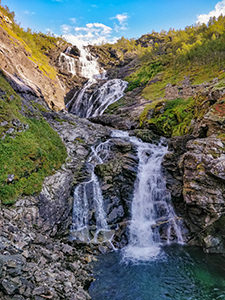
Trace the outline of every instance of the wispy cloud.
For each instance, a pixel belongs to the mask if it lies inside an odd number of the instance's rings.
[[[210,18],[216,16],[214,17],[218,17],[222,14],[223,15],[225,15],[225,0],[221,1],[216,4],[214,9],[207,14],[202,14],[197,17],[197,23],[208,23],[208,22]]]
[[[32,15],[30,16],[35,15],[35,12],[27,10],[26,9],[23,13],[26,15]]]
[[[65,24],[64,24],[60,26],[61,31],[63,34],[67,34],[68,33],[72,30],[72,26]]]
[[[111,33],[112,29],[112,28],[101,23],[89,23],[84,27],[75,27],[74,30],[79,32],[82,31],[87,32],[91,32],[98,35],[101,34],[105,35],[109,35]]]
[[[69,20],[72,24],[76,24],[77,21],[76,18],[70,18]]]
[[[127,22],[125,21],[129,18],[128,17],[127,13],[122,13],[124,14],[118,14],[115,16],[111,18],[113,19],[117,19],[121,25],[122,24],[125,22]]]
[[[128,29],[128,25],[127,21],[129,17],[127,13],[121,13],[123,14],[118,14],[110,19],[114,20],[112,19],[114,19],[118,21],[119,22],[114,24],[114,29],[116,32],[123,31]]]

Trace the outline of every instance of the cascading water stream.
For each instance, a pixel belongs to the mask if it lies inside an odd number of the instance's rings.
[[[111,79],[113,80],[109,80],[105,83],[93,93],[89,99],[89,104],[90,104],[87,111],[86,112],[86,117],[91,117],[101,116],[108,106],[115,102],[121,98],[122,98],[124,94],[124,90],[125,90],[127,86],[127,82],[123,81],[119,79]]]
[[[72,47],[68,47],[66,51],[59,56],[59,64],[62,72],[66,72],[72,76],[77,75],[89,79],[84,85],[81,90],[75,92],[74,96],[70,100],[67,104],[67,108],[69,108],[70,112],[77,115],[81,117],[95,117],[103,114],[106,108],[111,104],[117,101],[124,95],[124,91],[127,86],[127,82],[120,79],[107,80],[106,73],[104,69],[99,66],[97,59],[90,52],[87,47],[80,44],[76,44],[80,54],[79,59],[77,59],[70,55]]]
[[[131,219],[129,227],[129,241],[128,246],[123,249],[124,258],[133,261],[147,261],[160,254],[162,244],[170,244],[171,240],[182,245],[183,241],[179,219],[176,215],[172,206],[169,192],[166,188],[165,180],[162,173],[162,169],[161,165],[163,157],[167,151],[167,146],[162,138],[158,145],[145,143],[135,137],[130,137],[128,132],[114,130],[111,135],[112,139],[91,148],[91,154],[87,162],[90,172],[90,179],[78,185],[75,190],[74,195],[74,202],[72,232],[73,238],[86,242],[98,242],[98,237],[100,233],[103,237],[103,241],[111,241],[113,236],[110,231],[107,221],[107,217],[104,209],[102,193],[98,179],[94,171],[96,165],[101,164],[107,161],[111,154],[111,146],[114,138],[126,140],[136,146],[137,154],[139,160],[137,177],[135,185],[132,206]],[[94,208],[95,214],[95,225],[90,214]],[[164,225],[164,235],[162,239],[161,226]],[[89,235],[92,231],[92,236]]]
[[[103,198],[102,193],[98,179],[94,171],[96,164],[102,164],[107,158],[109,153],[110,145],[110,141],[108,141],[99,144],[97,147],[91,147],[92,152],[87,162],[90,172],[90,180],[82,183],[77,186],[74,192],[74,200],[73,215],[71,233],[72,231],[72,238],[80,240],[84,242],[90,242],[91,240],[96,243],[99,235],[101,233],[103,237],[103,240],[110,240],[110,230],[107,225],[106,216],[103,206]],[[89,221],[90,205],[93,201],[93,207],[95,210],[95,225],[91,227]],[[93,237],[90,236],[90,232],[91,228],[95,233]]]
[[[66,72],[71,75],[73,76],[76,75],[76,63],[75,59],[71,57],[65,53],[61,53],[59,57],[59,61],[60,69],[62,72]]]
[[[160,247],[162,243],[159,230],[160,224],[166,224],[166,242],[170,243],[172,232],[175,241],[182,244],[183,240],[179,221],[171,204],[170,194],[166,188],[165,180],[163,177],[161,163],[162,165],[162,160],[167,151],[167,147],[162,139],[158,145],[145,143],[134,137],[129,137],[128,133],[117,131],[113,131],[113,137],[125,138],[136,145],[139,162],[137,178],[134,191],[132,206],[131,222],[129,228],[129,244],[124,250],[124,258],[130,260],[142,260],[146,261],[157,256],[160,252]]]
[[[132,206],[132,214],[131,223],[129,227],[129,244],[124,251],[124,256],[128,258],[135,259],[148,260],[150,257],[157,256],[160,251],[161,240],[159,230],[160,224],[167,224],[166,237],[167,243],[169,243],[173,234],[177,242],[182,243],[182,237],[176,216],[170,201],[170,196],[166,188],[165,182],[162,175],[161,164],[163,157],[167,151],[167,147],[161,141],[159,145],[149,144],[143,142],[134,137],[129,137],[129,133],[118,131],[112,131],[112,137],[127,139],[137,147],[137,153],[139,160],[139,165]],[[103,197],[98,179],[94,172],[95,166],[104,162],[109,153],[110,140],[95,147],[92,147],[92,152],[88,161],[91,172],[89,180],[77,186],[74,193],[74,207],[72,231],[74,237],[87,242],[93,241],[97,242],[99,232],[110,232],[106,220],[106,214],[103,207]],[[119,79],[115,79],[106,81],[99,87],[99,81],[106,80],[104,70],[100,69],[96,59],[82,46],[80,48],[79,68],[80,75],[89,79],[81,90],[74,95],[75,101],[71,109],[72,112],[82,117],[88,117],[101,115],[108,106],[121,98],[126,87],[127,83]],[[94,202],[95,218],[95,225],[93,225],[93,219],[90,223],[90,207],[91,201]],[[71,58],[69,55],[70,48],[65,53],[68,57],[67,61],[71,72],[72,68]],[[90,235],[90,231],[95,232],[94,237]],[[95,227],[94,230],[90,226]]]

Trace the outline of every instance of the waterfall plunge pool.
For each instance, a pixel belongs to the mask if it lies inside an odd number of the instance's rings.
[[[94,276],[96,279],[90,286],[89,292],[93,300],[225,300],[225,258],[220,255],[208,255],[204,253],[198,248],[175,245],[170,245],[163,248],[161,255],[154,259],[143,262],[135,262],[123,260],[123,250],[110,253],[99,257],[97,262],[94,263]]]

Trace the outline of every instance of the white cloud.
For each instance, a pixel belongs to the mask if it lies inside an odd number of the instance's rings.
[[[197,23],[208,23],[208,22],[210,18],[216,16],[214,17],[218,17],[222,14],[223,15],[225,15],[225,0],[218,2],[215,6],[214,10],[213,10],[207,14],[202,14],[197,17]]]
[[[72,26],[65,24],[64,24],[60,26],[61,31],[63,34],[67,34],[68,33],[72,30]]]
[[[77,27],[73,28],[69,25],[65,25],[65,24],[61,26],[61,32],[62,32],[65,39],[73,44],[78,43],[78,40],[84,44],[99,44],[109,42],[115,42],[115,37],[111,36],[112,32],[112,28],[104,24],[95,22],[97,23],[89,23],[87,24],[83,27]],[[75,33],[72,32],[74,31]],[[116,40],[118,39],[117,37]]]
[[[26,15],[35,15],[35,12],[27,10],[25,10],[24,13]]]
[[[103,35],[109,35],[111,33],[112,29],[112,28],[101,23],[89,23],[84,27],[76,27],[73,29],[77,32],[91,32],[98,35],[100,34]]]
[[[80,44],[86,45],[91,44],[114,43],[119,39],[116,33],[122,30],[127,30],[127,22],[128,16],[125,12],[124,14],[119,14],[110,19],[114,19],[118,22],[115,22],[113,28],[102,23],[95,22],[93,23],[88,23],[84,26],[79,26],[73,27],[70,25],[65,24],[61,25],[61,32],[64,38],[70,43],[79,45]],[[71,24],[73,20],[70,19]]]
[[[88,33],[84,35],[80,34],[81,35],[65,34],[64,33],[63,37],[65,40],[74,45],[91,45],[89,44],[95,45],[99,45],[103,43],[114,43],[120,38],[118,37],[112,37],[96,36],[91,33]]]
[[[120,23],[118,24],[115,23],[114,25],[114,29],[117,33],[118,32],[122,30],[127,30],[128,27],[126,26],[128,26],[127,21],[128,17],[129,17],[127,13],[122,13],[124,14],[118,14],[110,19],[115,19]]]
[[[112,19],[117,19],[118,20],[120,24],[122,24],[128,19],[128,15],[125,13],[121,14],[117,14],[114,18],[113,16]]]

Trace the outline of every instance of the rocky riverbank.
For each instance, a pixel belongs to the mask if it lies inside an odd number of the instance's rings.
[[[19,198],[13,206],[7,207],[1,207],[0,218],[0,298],[4,300],[15,299],[33,299],[37,300],[46,299],[90,299],[87,289],[92,279],[90,266],[87,264],[92,260],[95,249],[88,246],[69,241],[68,237],[72,214],[74,178],[81,180],[79,173],[90,150],[90,146],[104,138],[109,134],[109,130],[100,125],[94,125],[86,120],[81,120],[74,116],[66,113],[54,113],[45,111],[45,116],[53,127],[60,135],[67,149],[68,157],[66,163],[52,176],[46,178],[41,193],[36,196],[30,196]]]
[[[3,300],[14,300],[33,299],[37,300],[48,299],[74,299],[85,300],[90,298],[87,292],[87,288],[93,279],[91,275],[91,269],[89,263],[93,257],[93,250],[68,242],[68,237],[64,238],[56,236],[51,237],[47,234],[43,233],[41,229],[36,229],[35,223],[28,225],[29,221],[25,222],[21,217],[21,209],[27,216],[27,221],[31,215],[31,210],[35,212],[36,206],[30,199],[19,200],[14,210],[8,209],[2,209],[0,216],[1,222],[0,259],[0,298]]]

